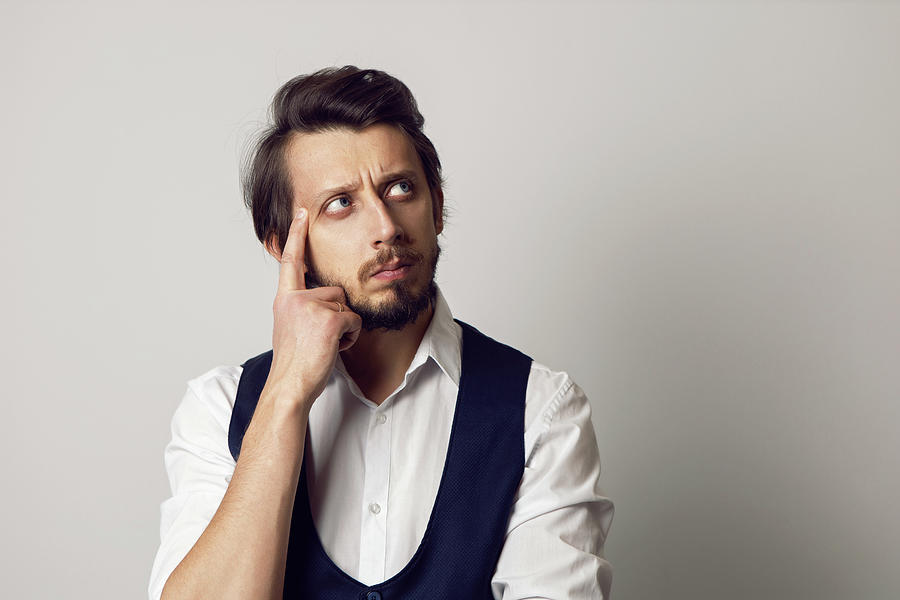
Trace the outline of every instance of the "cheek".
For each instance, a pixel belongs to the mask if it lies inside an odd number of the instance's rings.
[[[343,276],[354,270],[351,248],[351,240],[346,236],[335,236],[327,232],[314,228],[310,230],[307,242],[307,253],[306,258],[307,262],[315,267],[317,271],[338,276]]]
[[[410,210],[402,215],[401,227],[410,234],[412,238],[422,240],[437,234],[434,216],[429,203],[426,202],[410,208]]]

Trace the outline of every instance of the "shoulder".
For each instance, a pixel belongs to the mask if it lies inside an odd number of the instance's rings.
[[[590,404],[584,392],[566,371],[555,370],[537,361],[533,361],[530,369],[526,394],[525,417],[526,443],[526,462],[552,425],[568,421],[580,427],[591,424],[591,409]]]
[[[176,410],[173,420],[173,428],[178,426],[191,427],[201,425],[207,427],[214,426],[227,431],[229,425],[240,378],[243,370],[241,366],[219,365],[187,381],[187,389],[181,403]]]
[[[512,350],[514,354],[528,360],[530,364],[525,395],[525,419],[526,439],[530,436],[537,438],[553,421],[563,417],[576,415],[584,421],[585,412],[590,420],[590,406],[583,391],[566,371],[553,369],[542,363],[531,359],[520,350],[490,336],[463,322],[458,323],[465,328],[470,328],[491,342]],[[485,346],[490,352],[496,347]]]
[[[213,368],[198,376],[187,381],[188,388],[199,397],[213,401],[222,400],[233,406],[234,397],[236,393],[238,384],[243,370],[243,366],[221,365]]]
[[[526,427],[535,418],[539,416],[553,417],[563,406],[587,401],[583,391],[566,371],[556,370],[536,361],[532,361],[530,370],[526,395]]]
[[[220,493],[223,485],[227,485],[235,464],[228,447],[227,438],[238,380],[242,368],[231,366],[219,366],[187,381],[186,391],[171,420],[171,438],[164,451],[165,464],[174,496],[210,490]]]

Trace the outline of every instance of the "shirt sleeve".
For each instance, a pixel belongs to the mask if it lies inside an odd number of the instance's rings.
[[[235,467],[235,462],[228,449],[227,434],[237,381],[225,368],[221,367],[187,383],[188,388],[173,417],[171,426],[172,436],[164,454],[172,495],[161,503],[160,543],[151,572],[148,590],[150,600],[159,600],[166,580],[197,541],[214,515],[225,493]]]
[[[541,405],[541,410],[526,429],[526,465],[511,514],[507,534],[492,581],[493,595],[498,600],[540,599],[563,600],[608,600],[611,586],[611,567],[604,557],[604,545],[614,512],[614,505],[599,488],[600,463],[598,446],[591,420],[591,407],[583,391],[564,373],[547,373],[543,376],[533,370],[529,379],[527,401]]]

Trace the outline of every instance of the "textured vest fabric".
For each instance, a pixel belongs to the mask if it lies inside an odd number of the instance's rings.
[[[459,389],[444,469],[431,515],[420,545],[408,564],[398,573],[384,582],[366,586],[342,571],[325,553],[311,516],[306,477],[306,465],[302,465],[292,517],[283,598],[311,598],[325,600],[463,599],[470,600],[492,600],[491,581],[506,533],[510,513],[524,469],[524,419],[525,393],[532,359],[518,351],[494,340],[459,320],[462,331],[462,363]],[[237,460],[240,444],[270,370],[272,350],[244,362],[228,436],[231,453]]]

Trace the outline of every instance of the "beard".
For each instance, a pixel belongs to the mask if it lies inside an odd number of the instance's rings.
[[[393,246],[380,250],[375,258],[363,264],[358,271],[357,277],[360,283],[364,283],[374,269],[393,260],[411,261],[413,265],[428,260],[428,282],[422,289],[416,292],[410,282],[403,279],[393,281],[387,286],[394,297],[381,303],[375,302],[367,296],[356,295],[349,292],[346,285],[337,278],[317,271],[308,261],[306,267],[306,288],[331,286],[343,288],[348,309],[358,314],[362,320],[362,328],[368,331],[379,329],[399,330],[414,322],[420,314],[434,304],[437,294],[437,287],[434,280],[437,264],[441,249],[436,239],[429,257],[415,250],[404,246]]]

